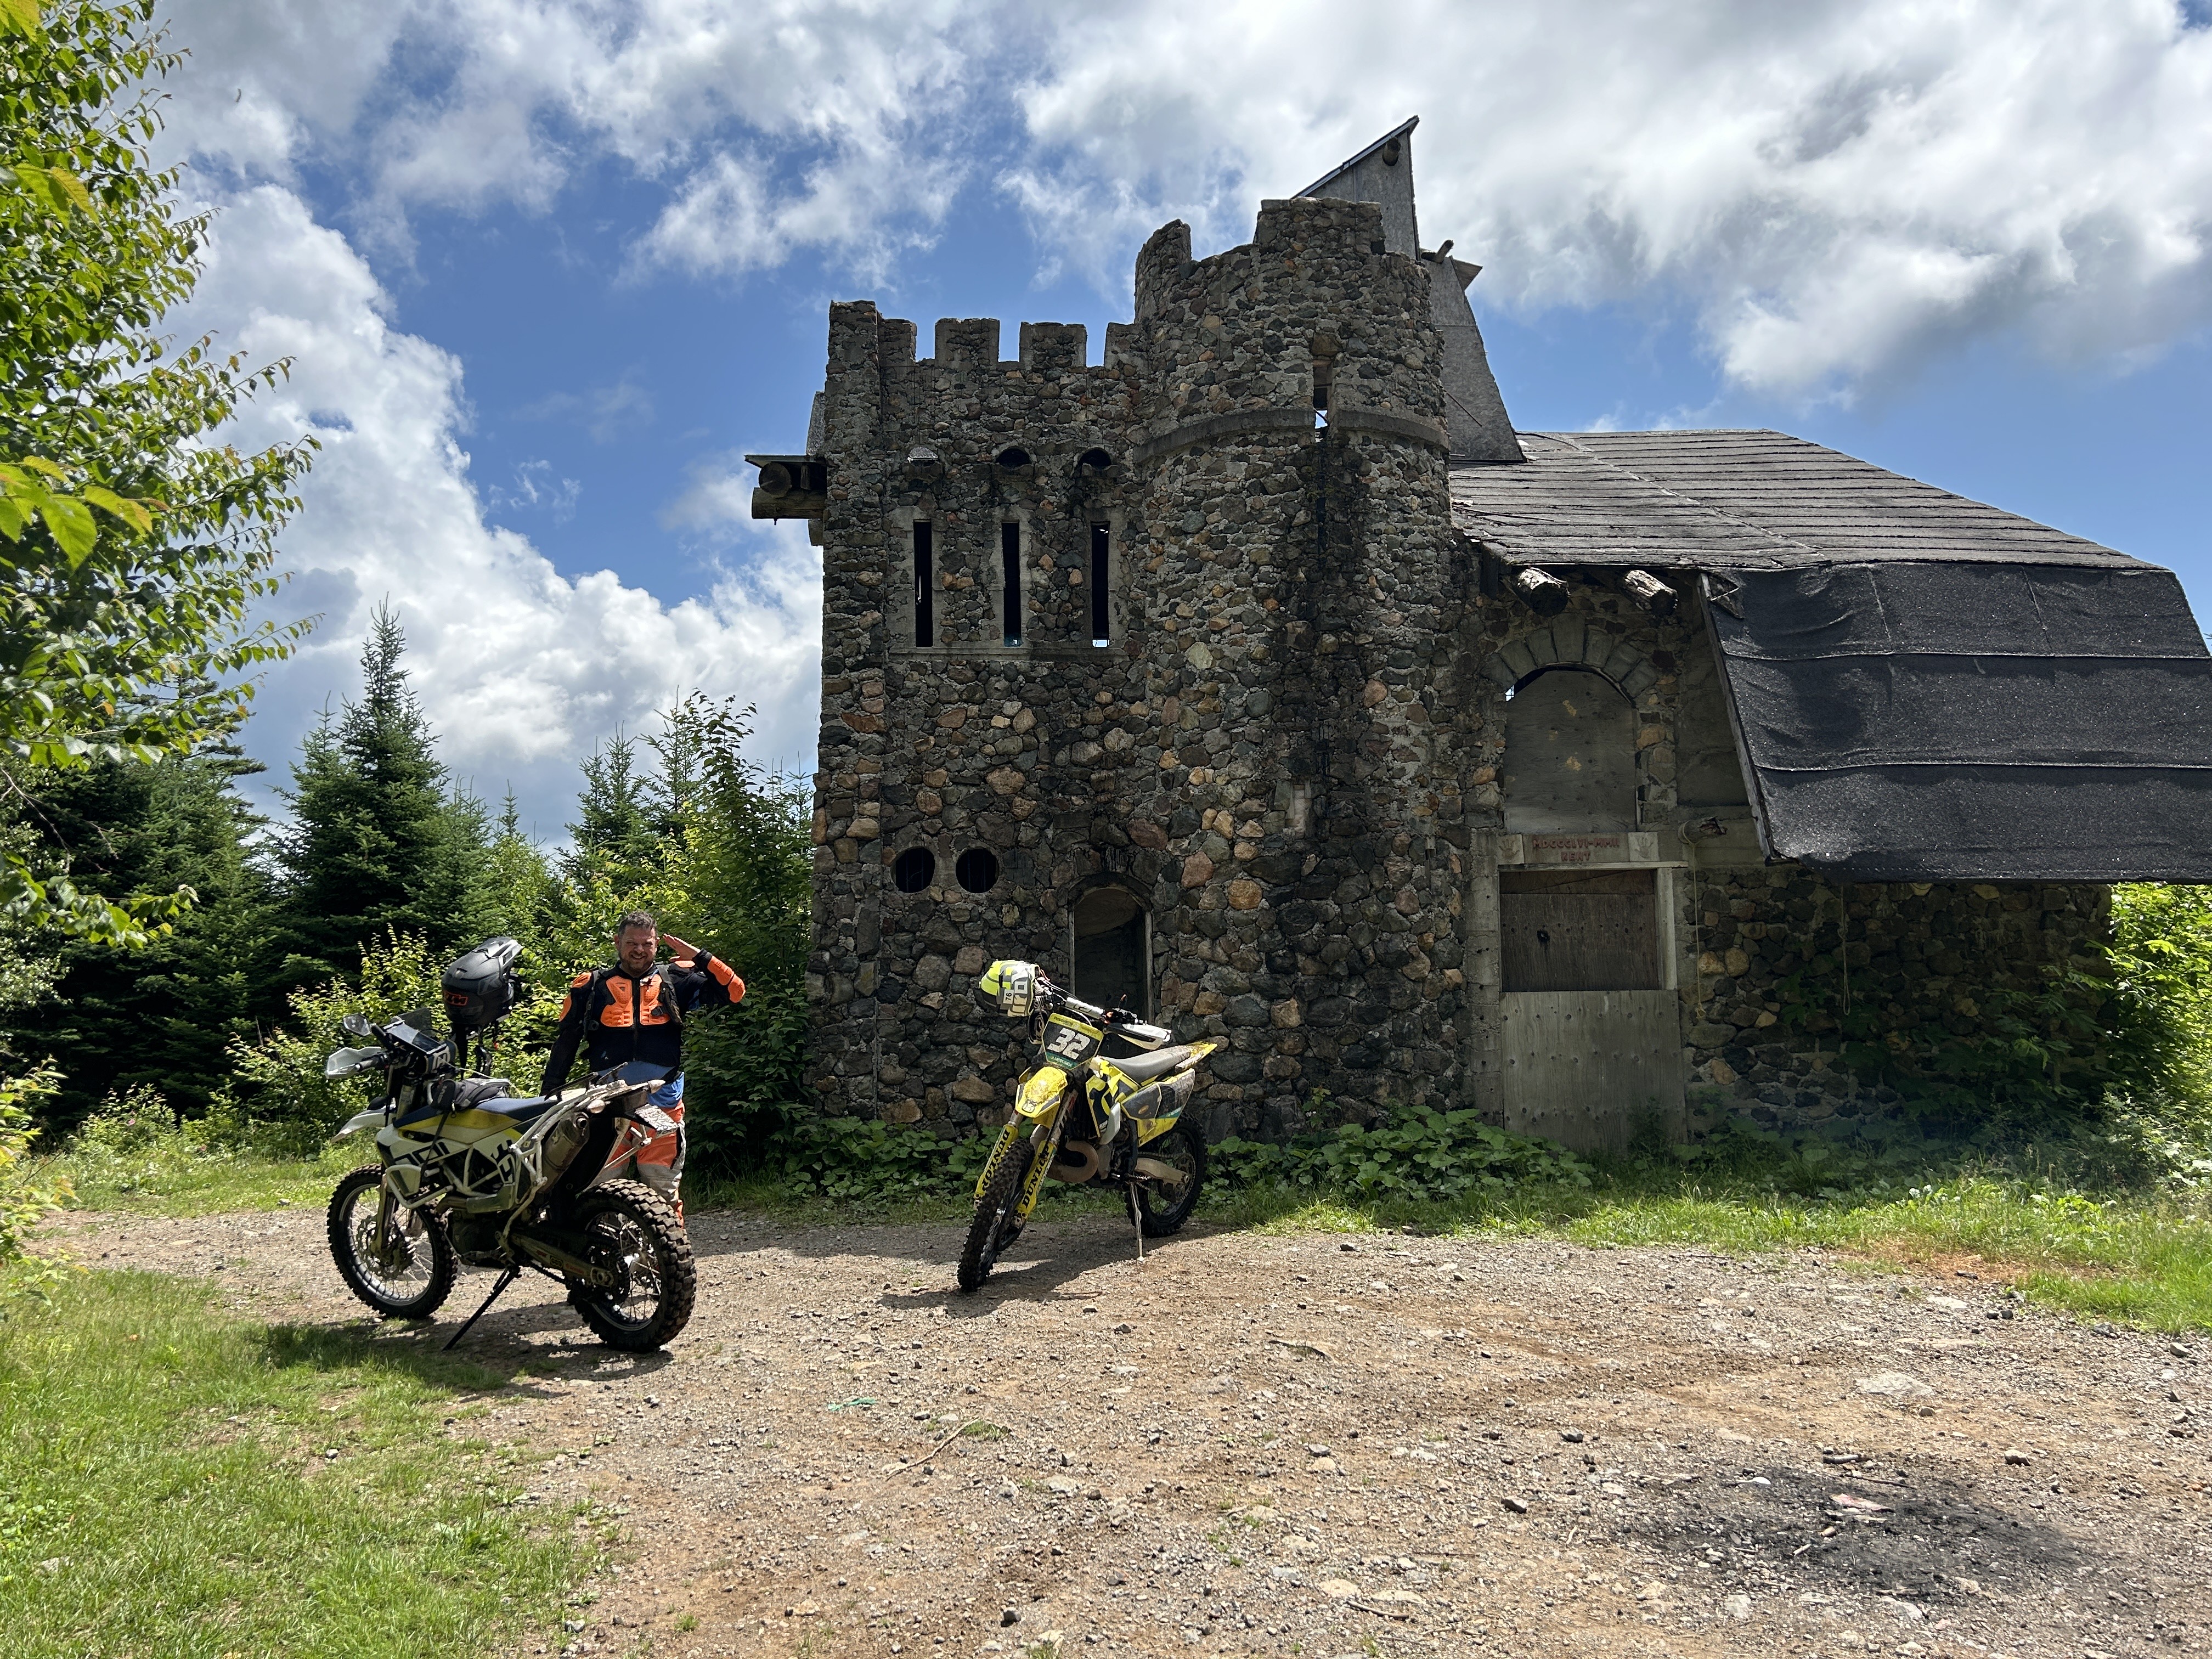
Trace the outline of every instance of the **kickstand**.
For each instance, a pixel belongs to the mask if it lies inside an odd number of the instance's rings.
[[[1137,1261],[1140,1268],[1144,1261],[1144,1237],[1139,1183],[1132,1180],[1129,1189],[1130,1209],[1135,1224]]]
[[[441,1349],[447,1352],[458,1343],[519,1276],[520,1268],[510,1267],[504,1271],[484,1301]]]

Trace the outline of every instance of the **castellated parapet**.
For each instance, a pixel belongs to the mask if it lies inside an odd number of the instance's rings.
[[[1018,358],[1001,362],[996,322],[941,322],[931,358],[915,359],[915,329],[863,303],[833,307],[818,454],[826,462],[824,683],[818,787],[812,1081],[825,1109],[961,1126],[1001,1113],[1023,1055],[1020,1028],[973,1005],[972,980],[992,957],[1020,957],[1226,1045],[1210,1064],[1210,1128],[1283,1133],[1316,1088],[1343,1106],[1452,1098],[1465,1042],[1460,898],[1462,752],[1474,736],[1454,652],[1469,556],[1449,521],[1440,348],[1424,262],[1387,250],[1374,204],[1302,199],[1263,204],[1253,242],[1197,262],[1180,222],[1156,233],[1138,258],[1134,322],[1109,327],[1102,365],[1090,367],[1081,327],[1024,325]]]
[[[2048,1026],[2051,1073],[2102,1077],[2095,981],[2108,908],[2096,881],[2013,878],[1996,852],[1939,857],[1915,879],[1848,880],[1784,857],[1753,794],[1729,675],[1783,672],[1717,649],[1740,578],[1795,571],[1808,595],[1890,540],[1924,550],[1942,514],[1965,514],[1961,560],[1984,560],[1995,530],[1953,498],[1774,434],[1535,434],[1512,431],[1462,294],[1476,267],[1419,248],[1411,210],[1411,123],[1315,186],[1388,198],[1267,201],[1250,243],[1195,261],[1185,225],[1164,227],[1138,255],[1133,321],[1109,326],[1097,365],[1081,327],[1029,323],[1007,361],[995,320],[945,320],[919,359],[915,327],[860,302],[831,307],[826,380],[805,455],[763,457],[756,514],[815,519],[824,556],[823,678],[817,790],[810,1084],[819,1109],[960,1132],[1004,1118],[1024,1030],[973,1003],[973,982],[992,957],[1028,957],[1086,995],[1222,1042],[1206,1067],[1206,1129],[1273,1138],[1393,1103],[1474,1106],[1496,1122],[1587,1146],[1622,1144],[1638,1123],[1725,1106],[1780,1127],[1903,1110],[2016,1054],[2022,1008]],[[1847,545],[1820,544],[1837,504],[1906,501]],[[2008,520],[2000,533],[2032,549],[2057,532]]]

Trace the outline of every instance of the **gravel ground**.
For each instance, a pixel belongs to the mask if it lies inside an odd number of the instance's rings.
[[[693,1217],[702,1281],[697,1316],[666,1354],[633,1359],[598,1346],[544,1280],[519,1283],[462,1350],[512,1381],[462,1432],[522,1445],[531,1503],[562,1507],[589,1496],[620,1515],[636,1548],[552,1653],[679,1655],[1092,1655],[1703,1654],[2101,1655],[2212,1650],[2208,1351],[2036,1313],[1972,1261],[1903,1276],[1809,1253],[1741,1261],[1680,1249],[1589,1250],[1545,1241],[1257,1236],[1194,1227],[1135,1261],[1129,1232],[1103,1216],[1036,1224],[980,1296],[951,1291],[956,1225],[794,1228],[739,1212]],[[179,1222],[94,1218],[73,1242],[91,1264],[221,1276],[233,1303],[272,1321],[356,1322],[325,1251],[320,1216],[285,1211]],[[441,1341],[492,1281],[466,1273],[434,1334],[392,1339],[398,1352]]]

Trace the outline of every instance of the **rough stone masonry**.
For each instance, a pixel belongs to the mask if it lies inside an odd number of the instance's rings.
[[[1443,337],[1431,289],[1475,269],[1388,242],[1381,204],[1321,197],[1265,202],[1251,242],[1198,261],[1180,222],[1155,233],[1136,261],[1134,320],[1110,327],[1096,365],[1081,326],[1025,323],[1007,361],[995,320],[942,320],[921,359],[914,327],[860,301],[831,307],[826,378],[805,455],[765,459],[757,513],[813,519],[824,556],[823,672],[816,813],[811,1083],[822,1110],[963,1131],[1002,1120],[1024,1050],[1023,1028],[973,1004],[973,979],[993,957],[1024,957],[1079,983],[1089,939],[1127,951],[1130,1006],[1225,1045],[1208,1065],[1208,1132],[1273,1137],[1401,1103],[1479,1106],[1494,1118],[1589,1145],[1621,1139],[1641,1112],[1723,1102],[1783,1124],[1882,1109],[1943,1051],[1993,1033],[2064,972],[2094,970],[2106,890],[2089,884],[1842,884],[1761,857],[1703,610],[1625,557],[1534,589],[1454,525]],[[1515,917],[1581,915],[1543,883],[1580,862],[1651,898],[1649,974],[1631,986],[1515,995]]]

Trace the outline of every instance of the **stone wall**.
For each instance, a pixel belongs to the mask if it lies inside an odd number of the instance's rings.
[[[1998,1039],[2002,1019],[2026,1018],[2049,1034],[2066,1035],[2029,1005],[2053,989],[2052,975],[2100,973],[2100,947],[2108,939],[2109,888],[2086,884],[1835,884],[1796,864],[1699,871],[1686,905],[1697,970],[1686,1018],[1693,1077],[1716,1091],[1712,1097],[1769,1127],[1797,1127],[1874,1114],[1942,1086],[1962,1047]],[[2100,997],[2078,989],[2068,994],[2081,1012],[2094,1015]],[[2077,1061],[2094,1076],[2094,1048]]]
[[[1026,325],[1019,359],[999,362],[995,323],[940,323],[933,358],[915,361],[913,327],[860,304],[834,307],[824,413],[824,690],[817,804],[812,1083],[825,1109],[959,1127],[1000,1109],[1021,1055],[1021,1027],[973,1008],[972,977],[992,956],[1024,956],[1068,975],[1072,906],[1091,886],[1121,884],[1150,910],[1157,1008],[1187,1036],[1219,1035],[1208,1107],[1215,1130],[1294,1127],[1299,1098],[1322,1086],[1349,1103],[1454,1094],[1458,906],[1449,837],[1461,821],[1456,606],[1467,562],[1446,517],[1437,340],[1422,264],[1384,251],[1373,204],[1304,200],[1264,204],[1253,244],[1194,262],[1181,225],[1156,234],[1139,259],[1137,320],[1110,331],[1103,365],[1086,366],[1082,330]],[[1115,628],[1109,647],[1091,646],[1088,549],[1094,521],[1112,528]],[[911,549],[917,520],[933,526],[937,642],[914,643]],[[1001,525],[1022,526],[1024,639],[1007,647],[998,606]],[[1000,860],[988,892],[966,892],[955,876],[961,854],[980,847]],[[932,854],[935,877],[921,892],[900,892],[890,872],[910,848]],[[1330,389],[1330,428],[1315,428],[1316,367]]]

